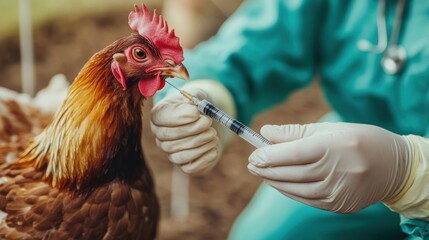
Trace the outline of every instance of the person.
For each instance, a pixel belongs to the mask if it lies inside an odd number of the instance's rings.
[[[303,125],[264,126],[260,133],[274,144],[257,149],[250,155],[248,168],[250,172],[263,178],[264,182],[250,203],[236,221],[229,235],[229,239],[403,239],[406,233],[414,239],[429,239],[429,192],[425,186],[428,181],[429,151],[429,76],[429,34],[425,27],[429,22],[429,5],[428,1],[383,0],[345,1],[325,0],[321,1],[301,0],[247,0],[224,24],[214,37],[185,53],[185,63],[192,79],[182,88],[200,98],[205,98],[246,124],[257,114],[285,100],[291,93],[308,85],[317,77],[333,112],[318,123]],[[230,139],[228,132],[198,112],[190,102],[170,88],[156,95],[156,103],[151,113],[151,127],[159,147],[168,154],[169,160],[181,167],[184,172],[191,174],[206,173],[216,165]],[[181,86],[179,81],[172,80],[173,85]]]

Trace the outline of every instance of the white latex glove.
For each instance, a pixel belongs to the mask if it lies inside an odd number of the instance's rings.
[[[413,148],[408,137],[400,136],[375,126],[359,124],[343,123],[318,123],[316,124],[300,125],[264,126],[261,130],[262,135],[274,144],[254,151],[249,158],[248,171],[264,178],[266,182],[287,196],[314,207],[334,212],[349,213],[355,212],[379,201],[394,198],[403,188],[410,172],[413,153]]]
[[[156,138],[156,144],[164,151],[168,154],[169,160],[180,167],[185,173],[192,174],[204,173],[210,170],[215,166],[223,152],[223,148],[227,141],[228,137],[226,132],[209,118],[198,111],[197,107],[179,93],[169,95],[156,105],[154,107],[151,112],[151,129]],[[229,94],[225,88],[218,83],[211,80],[195,80],[185,85],[184,89],[191,94],[201,99],[206,99],[222,108],[226,105],[223,101],[229,97],[225,98],[224,94]],[[218,95],[222,96],[219,100],[213,99]],[[225,110],[230,113],[235,110]],[[209,91],[204,89],[211,89]]]

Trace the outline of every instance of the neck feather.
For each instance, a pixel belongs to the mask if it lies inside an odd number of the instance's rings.
[[[90,188],[103,183],[117,177],[127,180],[134,177],[144,166],[142,149],[140,144],[142,126],[141,119],[143,99],[136,88],[123,91],[118,83],[114,80],[110,70],[110,63],[114,52],[108,49],[93,56],[84,67],[71,86],[66,99],[61,108],[57,113],[51,125],[35,138],[23,154],[20,163],[25,164],[30,164],[38,170],[45,172],[45,177],[54,187],[75,189],[77,190]]]

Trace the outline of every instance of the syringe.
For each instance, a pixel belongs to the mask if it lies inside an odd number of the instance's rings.
[[[197,107],[200,112],[206,115],[222,125],[226,127],[251,144],[257,148],[263,147],[271,144],[271,142],[266,139],[262,136],[251,129],[239,121],[233,118],[223,111],[219,109],[214,105],[205,99],[201,100],[187,92],[179,89],[170,83],[165,81],[170,85],[176,89],[186,98],[193,102]]]

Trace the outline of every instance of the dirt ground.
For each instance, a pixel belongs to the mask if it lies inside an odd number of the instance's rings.
[[[144,147],[146,158],[154,176],[157,188],[157,193],[162,207],[162,216],[159,232],[159,239],[225,239],[234,220],[249,201],[261,181],[246,170],[247,158],[254,148],[235,136],[231,147],[227,149],[219,165],[210,173],[204,176],[192,177],[190,183],[190,215],[184,220],[175,220],[170,215],[171,179],[172,166],[168,161],[165,155],[156,146],[148,124],[148,112],[153,103],[146,101],[146,114],[144,142]],[[130,30],[126,23],[128,12],[121,11],[97,16],[89,16],[73,20],[61,19],[56,19],[34,29],[35,46],[37,89],[42,88],[52,76],[58,73],[63,73],[71,81],[91,55],[121,36],[128,35]],[[251,127],[258,131],[263,124],[307,123],[316,121],[329,110],[316,84],[290,97],[288,101],[257,117]],[[16,90],[20,89],[19,43],[17,33],[0,37],[0,85]]]

